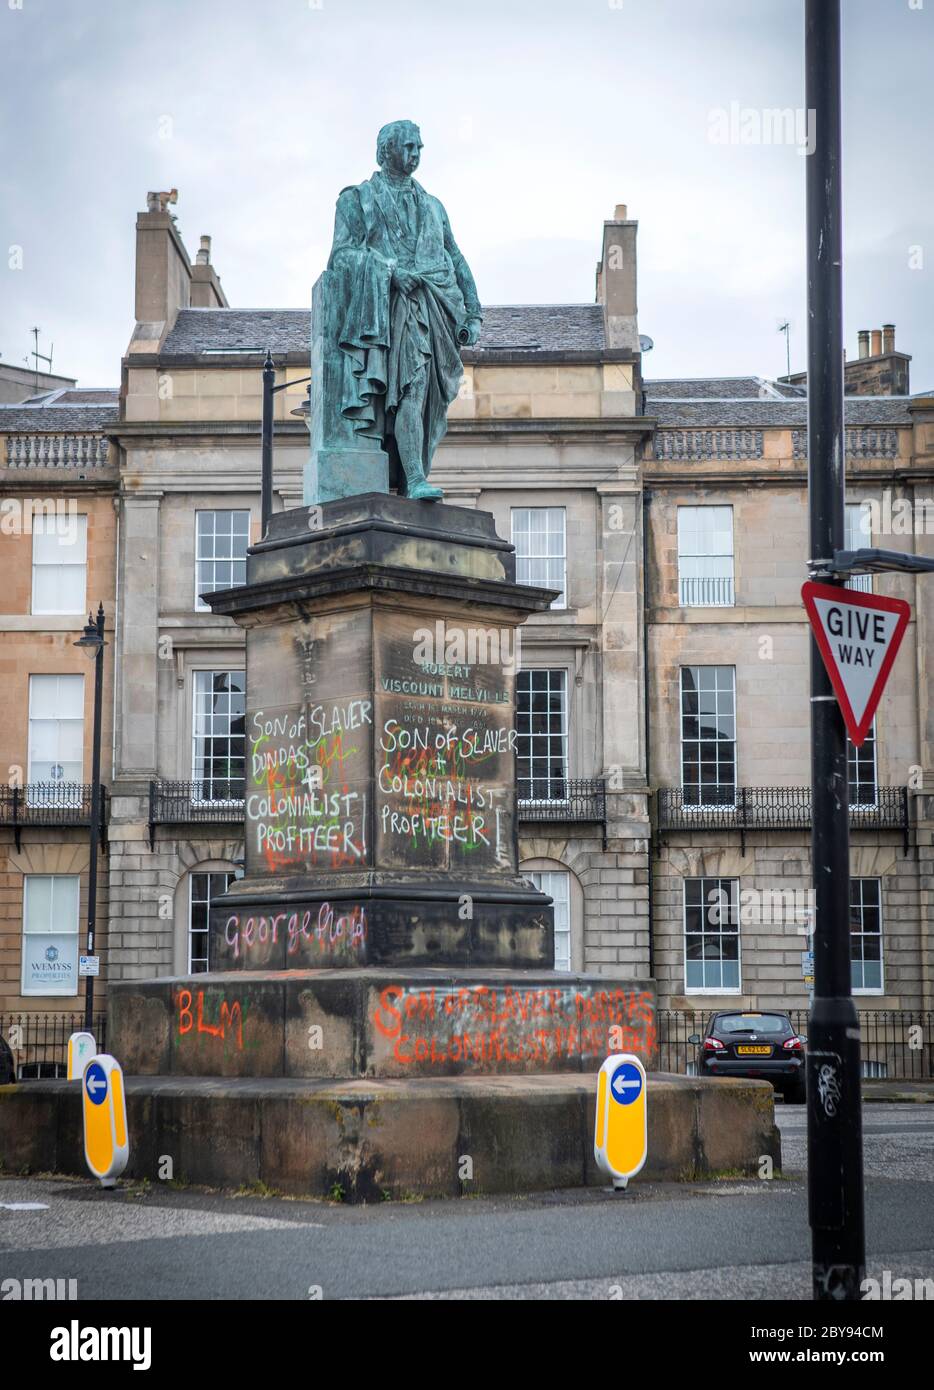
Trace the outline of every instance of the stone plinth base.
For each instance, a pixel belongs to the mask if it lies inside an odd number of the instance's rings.
[[[413,1196],[442,1197],[608,1185],[593,1161],[595,1080],[593,1076],[543,1075],[342,1082],[129,1078],[126,1084],[130,1156],[125,1178],[157,1181],[164,1155],[172,1156],[174,1181],[232,1188],[258,1183],[286,1193],[364,1201]],[[701,1179],[725,1172],[757,1175],[763,1154],[780,1167],[780,1138],[774,1126],[772,1088],[767,1082],[706,1080],[653,1074],[648,1077],[648,1159],[637,1181]],[[79,1083],[45,1081],[0,1087],[0,1157],[8,1170],[88,1174],[82,1153],[81,1096]]]
[[[263,878],[235,881],[212,916],[211,971],[303,970],[319,968],[392,967],[398,971],[427,966],[546,969],[554,965],[551,901],[518,875],[487,883],[449,878],[428,885],[373,883],[363,874],[353,887],[342,885],[336,874],[321,873],[309,878],[282,878],[272,888]],[[459,906],[469,902],[469,915]]]
[[[657,1063],[655,982],[524,971],[488,971],[342,969],[273,971],[214,973],[111,985],[108,1048],[119,1058],[126,1074],[225,1077],[432,1077],[596,1071],[610,1051],[637,1053],[649,1069]]]

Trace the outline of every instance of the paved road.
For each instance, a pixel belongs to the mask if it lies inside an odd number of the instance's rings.
[[[782,1180],[729,1182],[702,1185],[636,1184],[627,1197],[596,1190],[579,1190],[521,1198],[385,1204],[367,1208],[167,1189],[106,1193],[91,1183],[74,1180],[7,1179],[0,1181],[0,1278],[76,1278],[81,1300],[115,1296],[135,1299],[488,1298],[809,1298],[810,1294],[803,1109],[776,1107],[787,1160]],[[934,1106],[882,1105],[865,1108],[869,1274],[916,1278],[934,1277]],[[40,1210],[7,1209],[15,1203],[38,1203]]]

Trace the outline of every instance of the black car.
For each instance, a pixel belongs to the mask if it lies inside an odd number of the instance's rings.
[[[698,1074],[709,1077],[738,1077],[767,1079],[790,1102],[801,1103],[805,1101],[805,1038],[795,1032],[787,1015],[779,1012],[731,1011],[712,1014],[703,1038],[698,1034],[690,1035],[689,1042],[700,1048]]]

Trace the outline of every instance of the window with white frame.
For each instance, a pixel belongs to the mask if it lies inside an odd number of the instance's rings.
[[[566,588],[567,578],[566,555],[566,511],[564,507],[511,508],[511,538],[516,550],[516,573],[518,583],[560,590],[559,596],[551,605],[552,610],[567,608]]]
[[[847,742],[849,784],[849,803],[851,807],[875,807],[878,801],[876,746],[876,727],[874,719],[861,745],[858,749],[848,737]]]
[[[554,968],[558,971],[571,971],[571,942],[569,876],[568,871],[552,870],[530,871],[528,875],[535,887],[553,899],[555,962]]]
[[[735,804],[736,770],[735,668],[728,666],[692,666],[681,668],[681,723],[682,801],[683,807],[716,806],[731,806]]]
[[[85,614],[87,579],[87,515],[70,515],[64,516],[35,516],[32,522],[32,586],[31,609],[33,614]]]
[[[50,875],[28,874],[24,876],[22,969],[21,988],[22,995],[75,996],[78,990],[79,877],[75,875]]]
[[[850,550],[871,548],[871,532],[869,511],[859,503],[846,505],[844,519],[844,549]],[[846,588],[862,592],[872,592],[872,574],[852,575],[846,582]]]
[[[731,506],[679,506],[677,518],[678,540],[679,602],[680,606],[734,606],[733,510]]]
[[[29,676],[28,798],[31,805],[79,805],[83,768],[84,713],[84,675],[37,674]]]
[[[563,669],[528,669],[517,672],[517,761],[518,795],[520,801],[563,801],[567,799],[567,672]]]
[[[192,779],[194,783],[192,799],[196,801],[234,801],[243,799],[245,780],[245,672],[241,670],[210,670],[194,672],[193,763]]]
[[[883,954],[881,892],[881,880],[874,878],[850,878],[851,980],[853,992],[881,993],[883,989]]]
[[[249,543],[250,515],[249,510],[198,510],[196,514],[196,546],[195,605],[196,611],[209,611],[209,606],[201,601],[200,594],[244,585],[246,581],[246,554]]]
[[[740,938],[739,879],[714,877],[684,879],[684,930],[685,992],[737,992],[740,988]]]
[[[205,973],[209,967],[209,931],[210,911],[214,900],[226,892],[231,882],[238,876],[234,870],[215,870],[191,873],[189,877],[189,916],[187,973]]]

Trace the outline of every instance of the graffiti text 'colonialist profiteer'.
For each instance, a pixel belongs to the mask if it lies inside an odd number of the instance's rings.
[[[431,500],[441,497],[441,490],[427,481],[435,450],[445,432],[447,409],[457,393],[462,373],[460,347],[477,343],[482,314],[472,274],[454,240],[444,206],[411,177],[420,160],[422,143],[418,127],[410,121],[396,121],[380,129],[377,146],[378,169],[369,180],[342,190],[337,203],[334,238],[328,269],[350,279],[343,298],[344,311],[335,327],[343,359],[340,389],[340,413],[360,439],[378,439],[392,460],[399,459],[409,498]]]

